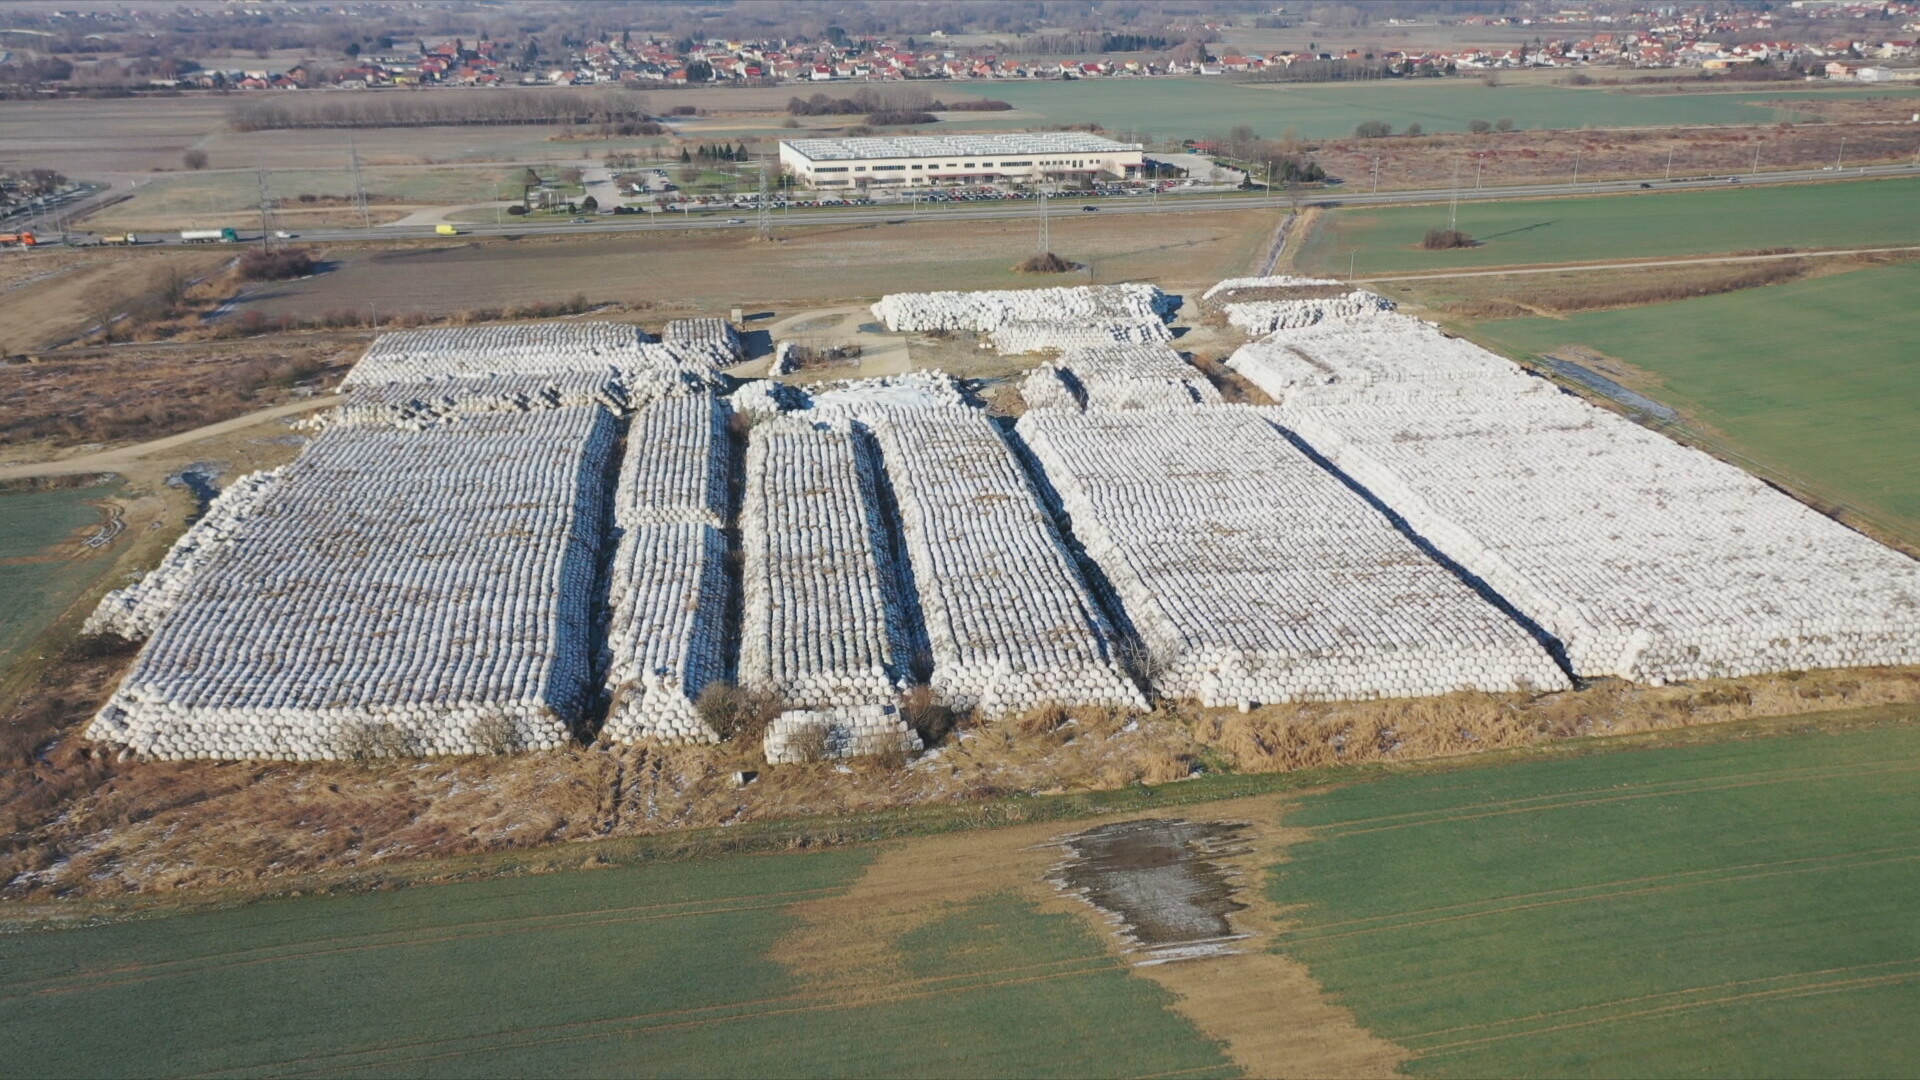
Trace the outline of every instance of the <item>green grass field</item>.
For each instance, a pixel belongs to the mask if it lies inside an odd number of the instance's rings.
[[[1285,822],[1312,832],[1269,879],[1272,897],[1297,908],[1297,926],[1278,947],[1302,961],[1370,1030],[1415,1052],[1407,1071],[1431,1076],[1913,1076],[1920,1052],[1920,925],[1912,909],[1920,884],[1920,729],[1909,726],[1838,735],[1812,734],[1385,779],[1313,796]]]
[[[8,1076],[293,1075],[949,1076],[1238,1075],[1220,1050],[1172,1011],[1165,990],[1131,975],[1073,915],[1041,915],[1021,900],[994,897],[946,911],[902,941],[904,975],[879,1004],[845,1006],[810,990],[767,954],[795,924],[789,905],[840,892],[860,874],[871,848],[564,873],[337,898],[284,901],[219,912],[0,938],[0,1039],[7,1047]]]
[[[1449,210],[1445,204],[1341,210],[1324,215],[1296,258],[1303,269],[1345,273],[1352,255],[1357,274],[1375,274],[1744,251],[1779,247],[1832,248],[1920,243],[1920,179],[1903,179],[1661,192],[1617,196],[1459,204],[1457,227],[1479,241],[1477,248],[1430,252],[1418,246],[1427,229],[1447,227]]]
[[[1920,351],[1920,263],[1902,263],[1763,288],[1651,306],[1574,314],[1567,318],[1504,320],[1477,324],[1472,334],[1514,355],[1539,354],[1567,344],[1582,344],[1657,376],[1661,386],[1641,389],[1721,433],[1734,449],[1798,483],[1920,543]]]
[[[84,555],[54,549],[63,542],[104,520],[101,511],[89,502],[110,495],[112,488],[86,487],[0,494],[0,671],[4,671],[50,622],[93,585],[109,563],[108,549],[83,549]]]
[[[1510,118],[1522,129],[1770,123],[1807,118],[1803,113],[1762,107],[1756,103],[1853,92],[1773,90],[1706,94],[1632,95],[1598,89],[1545,86],[1488,87],[1470,79],[1414,80],[1332,84],[1243,84],[1224,79],[1129,79],[995,83],[982,93],[1060,123],[1097,122],[1116,135],[1142,131],[1162,140],[1205,136],[1243,123],[1270,137],[1291,126],[1305,139],[1348,137],[1363,120],[1385,120],[1397,131],[1416,121],[1429,133],[1465,131],[1472,120]],[[1859,94],[1910,94],[1914,91],[1870,90]]]

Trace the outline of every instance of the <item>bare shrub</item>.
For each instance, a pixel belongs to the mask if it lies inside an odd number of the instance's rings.
[[[817,763],[827,759],[828,739],[825,725],[808,725],[793,732],[788,742],[789,751],[800,763]]]
[[[743,688],[728,682],[712,682],[704,688],[695,703],[696,713],[722,739],[757,743],[764,735],[767,726],[779,715],[785,705],[777,694]]]
[[[939,743],[960,724],[961,716],[947,705],[937,700],[930,687],[916,684],[903,699],[900,708],[903,721],[919,735],[924,745],[931,747]]]
[[[367,721],[353,726],[342,736],[342,748],[351,760],[364,763],[407,756],[410,750],[406,734],[393,724]]]
[[[313,272],[316,261],[312,249],[290,248],[274,251],[256,248],[247,252],[239,261],[237,271],[243,279],[251,281],[268,281],[285,280],[307,276]]]
[[[1080,269],[1079,265],[1050,252],[1031,256],[1012,267],[1017,273],[1066,273]]]
[[[1427,250],[1446,250],[1470,248],[1476,246],[1476,241],[1467,233],[1454,229],[1436,229],[1429,229],[1422,240],[1421,247]]]
[[[1036,739],[1052,737],[1072,719],[1066,710],[1056,703],[1047,703],[1032,709],[1013,718],[1013,727],[1017,736],[1027,739]]]
[[[190,170],[198,170],[205,169],[209,162],[209,156],[204,150],[196,149],[191,149],[183,153],[182,160],[185,167]]]

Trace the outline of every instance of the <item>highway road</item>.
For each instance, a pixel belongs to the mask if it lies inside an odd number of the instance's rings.
[[[1452,188],[1367,192],[1353,185],[1305,190],[1302,203],[1327,207],[1482,201],[1617,194],[1794,183],[1852,181],[1920,175],[1920,163],[1798,170],[1672,179],[1616,180],[1457,189]],[[686,214],[670,211],[646,215],[596,215],[581,223],[565,220],[459,225],[460,235],[473,237],[607,234],[712,229],[756,229],[757,211],[721,206]],[[1043,211],[1032,199],[978,203],[888,204],[864,207],[775,210],[774,228],[889,223],[917,220],[994,220],[1032,218]],[[1057,215],[1084,213],[1089,206],[1104,214],[1151,214],[1208,212],[1289,205],[1285,193],[1252,193],[1106,197],[1062,196],[1052,199],[1048,212]],[[365,229],[318,229],[298,232],[300,243],[363,243],[371,240],[444,239],[430,225]],[[259,240],[259,231],[240,229],[242,240]],[[153,243],[179,244],[179,239],[155,234]]]

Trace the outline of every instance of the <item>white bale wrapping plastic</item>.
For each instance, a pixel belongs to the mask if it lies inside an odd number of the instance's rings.
[[[964,330],[990,333],[1009,323],[1093,324],[1139,324],[1164,323],[1177,302],[1152,285],[1132,283],[1116,285],[1055,287],[1024,290],[1001,290],[888,294],[872,306],[873,315],[893,331]]]
[[[907,672],[908,642],[871,461],[848,425],[817,425],[798,418],[785,418],[756,425],[750,437],[742,518],[743,566],[743,622],[738,681],[748,688],[776,692],[793,705],[807,707],[878,704],[895,701]]]
[[[1462,690],[1565,689],[1568,678],[1525,630],[1418,548],[1375,509],[1294,447],[1258,411],[1237,405],[1074,415],[1055,411],[1026,414],[1017,428],[1043,467],[1088,555],[1097,562],[1157,665],[1162,696],[1196,699],[1207,705],[1421,696]]]
[[[1278,334],[1240,349],[1230,364],[1284,403],[1272,415],[1403,516],[1414,529],[1561,641],[1576,673],[1656,683],[1788,670],[1920,663],[1920,564],[1820,514],[1736,468],[1572,396],[1492,353],[1412,318],[1392,314],[1359,326],[1324,324]]]
[[[363,425],[321,433],[250,512],[243,527],[201,564],[87,734],[159,758],[335,758],[361,752],[418,755],[558,747],[589,693],[591,616],[603,517],[602,479],[616,431],[613,417],[601,407],[463,416],[418,432]]]
[[[932,657],[931,689],[949,704],[991,715],[1021,712],[1046,703],[1144,708],[1145,700],[1114,660],[1112,633],[1014,455],[988,417],[972,410],[896,411],[872,424],[894,493]]]

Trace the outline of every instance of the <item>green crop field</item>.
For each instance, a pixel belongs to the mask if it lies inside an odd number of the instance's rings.
[[[109,562],[108,549],[88,549],[65,543],[104,520],[100,509],[90,503],[111,493],[109,488],[87,487],[0,494],[0,670],[5,670],[48,624],[94,584]]]
[[[1414,1052],[1406,1071],[1432,1076],[1913,1076],[1920,1054],[1920,926],[1912,902],[1920,887],[1920,729],[1907,726],[1843,734],[1811,734],[1385,779],[1312,796],[1285,823],[1311,831],[1269,879],[1272,898],[1296,908],[1297,923],[1277,947],[1299,960],[1372,1031]]]
[[[1504,320],[1477,324],[1472,335],[1515,355],[1537,355],[1567,344],[1581,344],[1650,373],[1660,384],[1635,388],[1676,407],[1724,437],[1733,449],[1809,489],[1817,497],[1849,507],[1920,544],[1920,354],[1920,263],[1902,263],[1733,293],[1642,307],[1574,314],[1567,318]]]
[[[1783,247],[1836,248],[1920,243],[1920,179],[1901,179],[1640,193],[1616,196],[1459,204],[1457,227],[1480,241],[1476,248],[1430,252],[1417,246],[1428,229],[1448,226],[1446,204],[1340,210],[1324,215],[1296,258],[1303,269],[1345,272],[1352,257],[1357,274],[1374,274],[1731,252]]]
[[[812,989],[767,955],[795,923],[790,905],[837,894],[857,878],[873,852],[869,849],[572,872],[336,898],[311,898],[83,929],[0,936],[0,1044],[5,1044],[8,1076],[297,1075],[948,1076],[1237,1075],[1221,1050],[1170,1009],[1167,991],[1130,973],[1074,915],[1042,915],[1022,900],[996,896],[943,911],[902,939],[898,980],[857,1006]]]
[[[1806,119],[1806,114],[1764,107],[1757,103],[1852,92],[1769,91],[1701,94],[1633,95],[1598,89],[1545,86],[1487,87],[1474,80],[1403,80],[1331,84],[1245,84],[1225,80],[1164,78],[995,83],[982,93],[1058,123],[1098,122],[1112,134],[1148,133],[1161,140],[1199,137],[1245,123],[1263,135],[1276,136],[1290,126],[1306,139],[1346,137],[1363,121],[1384,120],[1398,131],[1417,121],[1430,133],[1465,131],[1472,120],[1510,118],[1522,129],[1770,123]],[[1859,94],[1907,94],[1913,91],[1871,90]]]

